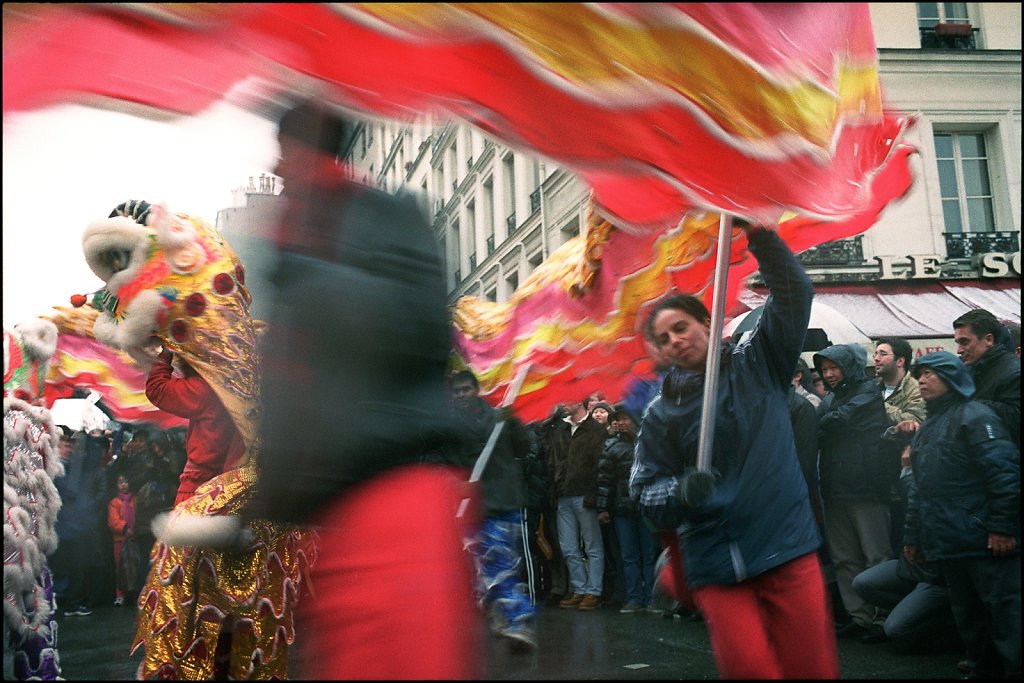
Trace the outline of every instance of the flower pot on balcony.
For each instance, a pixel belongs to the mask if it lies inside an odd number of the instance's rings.
[[[971,25],[967,24],[941,23],[937,23],[934,28],[935,34],[939,36],[967,37],[972,35],[973,29]]]

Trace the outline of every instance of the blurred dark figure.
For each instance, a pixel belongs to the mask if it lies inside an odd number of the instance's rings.
[[[287,204],[278,238],[279,254],[271,281],[277,291],[263,347],[263,445],[259,457],[261,473],[251,511],[254,517],[320,527],[321,541],[312,579],[318,598],[307,606],[308,677],[315,679],[481,678],[484,628],[473,597],[473,563],[461,546],[467,523],[455,515],[469,488],[456,468],[420,463],[426,453],[441,447],[450,430],[444,386],[451,345],[444,270],[436,240],[412,196],[391,196],[348,180],[336,158],[348,135],[347,123],[313,100],[288,111],[278,125],[281,159],[275,173],[283,179]]]
[[[54,481],[63,502],[56,524],[59,545],[53,556],[54,585],[58,603],[62,607],[64,616],[88,616],[92,614],[91,606],[100,596],[104,560],[108,559],[110,543],[106,535],[106,485],[105,474],[100,464],[103,449],[84,432],[79,431],[70,436],[63,436],[58,447],[65,469],[65,474]]]
[[[914,566],[925,561],[939,562],[947,584],[950,606],[973,667],[967,678],[1021,679],[1020,454],[995,412],[986,404],[972,398],[976,389],[966,365],[952,354],[942,351],[921,356],[912,367],[927,405],[927,417],[912,442],[910,455],[914,487],[910,488],[904,540],[904,556]]]

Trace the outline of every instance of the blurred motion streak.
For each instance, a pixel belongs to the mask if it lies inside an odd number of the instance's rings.
[[[593,217],[587,236],[552,259],[509,306],[488,311],[482,302],[460,301],[455,332],[459,353],[480,377],[484,395],[511,382],[517,362],[536,360],[516,407],[540,410],[538,390],[570,379],[552,376],[572,365],[575,382],[607,387],[644,354],[635,329],[636,309],[670,287],[709,295],[717,211],[773,224],[788,216],[782,233],[796,251],[867,230],[887,204],[909,189],[908,151],[900,141],[908,119],[885,109],[878,77],[878,59],[866,3],[745,3],[187,4],[140,3],[127,5],[4,5],[4,112],[36,108],[70,98],[89,102],[98,97],[179,113],[196,113],[221,98],[233,84],[254,76],[285,92],[305,91],[315,82],[322,98],[369,114],[406,119],[416,113],[439,110],[464,119],[503,142],[547,157],[575,172],[592,188]],[[728,312],[743,276],[753,271],[742,238],[734,248]],[[570,271],[584,276],[575,287],[556,289]],[[561,327],[574,327],[572,345],[557,338]]]
[[[94,339],[92,325],[99,312],[90,307],[75,308],[57,307],[57,313],[49,317],[58,327],[57,349],[47,376],[44,396],[48,406],[55,400],[70,397],[75,388],[99,391],[112,417],[120,422],[137,424],[144,423],[157,426],[162,429],[186,426],[187,421],[158,409],[150,403],[145,394],[146,374],[127,353],[113,350]]]

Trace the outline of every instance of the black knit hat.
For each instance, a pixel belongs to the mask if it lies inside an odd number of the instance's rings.
[[[314,99],[309,99],[286,112],[279,121],[278,130],[279,137],[285,136],[318,150],[336,156],[340,155],[344,144],[348,142],[349,125],[343,118],[328,110],[324,104]]]
[[[599,402],[591,407],[591,412],[598,408],[603,408],[607,412],[609,416],[612,414],[613,410],[609,404],[605,402]]]

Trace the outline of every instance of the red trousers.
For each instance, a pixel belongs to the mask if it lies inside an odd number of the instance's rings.
[[[717,669],[722,679],[838,679],[840,671],[831,610],[826,600],[825,585],[817,555],[812,552],[763,574],[734,585],[712,585],[693,589],[693,596],[708,628]]]
[[[484,677],[485,627],[473,597],[474,571],[471,558],[462,548],[463,522],[455,518],[459,503],[466,489],[465,479],[452,470],[435,466],[408,466],[381,475],[347,492],[319,518],[321,541],[311,583],[316,595],[299,604],[304,616],[297,642],[304,652],[303,677],[313,680],[366,679],[478,679]]]

